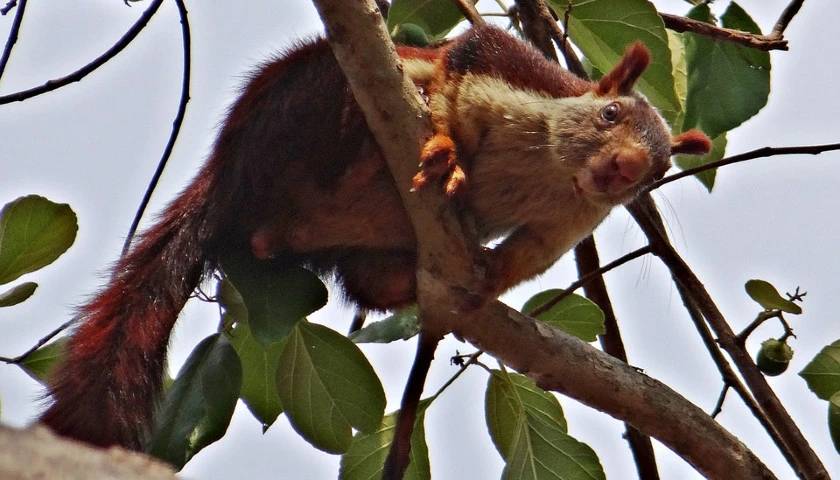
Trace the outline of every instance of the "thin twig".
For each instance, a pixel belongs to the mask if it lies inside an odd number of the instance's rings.
[[[0,105],[23,100],[52,91],[72,83],[77,82],[113,58],[125,48],[143,29],[162,4],[164,0],[154,0],[134,24],[111,48],[88,64],[65,76],[48,81],[40,86],[6,95],[0,96]]]
[[[793,0],[783,11],[781,14],[769,36],[772,37],[782,38],[785,31],[790,22],[797,13],[803,4],[805,0]]]
[[[680,172],[663,178],[651,184],[644,189],[643,193],[649,192],[671,182],[708,170],[731,164],[754,159],[779,155],[802,154],[816,155],[828,151],[840,150],[840,143],[827,144],[783,147],[763,147],[693,168],[687,169]]]
[[[178,109],[175,117],[170,135],[156,169],[148,185],[141,202],[136,212],[122,249],[122,257],[127,253],[134,237],[140,221],[170,157],[181,128],[190,96],[191,45],[190,30],[187,11],[183,0],[175,0],[179,13],[182,34],[183,66],[181,93]]]
[[[728,42],[735,43],[763,51],[778,50],[788,50],[788,43],[785,39],[769,35],[754,34],[742,31],[715,26],[715,25],[681,16],[664,13],[659,13],[664,23],[665,27],[677,32],[689,32]]]
[[[459,9],[464,16],[473,26],[482,25],[486,22],[485,21],[476,9],[473,2],[468,0],[451,0],[455,6]]]
[[[5,16],[10,10],[16,6],[17,6],[17,0],[9,0],[6,4],[6,5],[1,8],[0,9],[0,14],[1,14]]]
[[[74,317],[61,325],[39,340],[38,342],[23,353],[12,359],[4,358],[1,360],[7,363],[19,364],[25,360],[30,355],[53,338],[76,322],[79,318]]]
[[[600,277],[605,273],[626,263],[641,256],[651,252],[651,247],[648,245],[628,253],[609,263],[595,270],[589,272],[570,284],[567,288],[541,305],[528,312],[523,312],[530,316],[535,317],[551,309],[561,301],[582,286],[594,279]]]
[[[2,79],[4,72],[14,46],[17,41],[19,32],[25,9],[27,0],[20,0],[15,16],[13,20],[9,35],[2,54],[0,58],[0,79]]]
[[[472,365],[477,363],[478,359],[484,352],[479,350],[468,356],[466,361],[462,364],[460,366],[459,370],[438,389],[431,397],[433,399],[437,397],[468,369]]]
[[[723,404],[725,400],[727,392],[730,388],[729,383],[725,383],[722,388],[715,406],[710,416],[715,419],[722,411]]]
[[[753,331],[769,319],[774,318],[779,318],[781,314],[781,310],[772,310],[768,311],[763,311],[759,312],[754,320],[741,332],[736,337],[736,342],[743,347],[745,344],[746,340]]]
[[[550,34],[558,49],[563,56],[567,67],[571,72],[582,78],[588,78],[582,64],[572,49],[568,41],[568,20],[571,9],[571,3],[567,8],[564,15],[564,27],[561,29],[544,0],[536,0],[535,2],[538,14],[548,26]]]

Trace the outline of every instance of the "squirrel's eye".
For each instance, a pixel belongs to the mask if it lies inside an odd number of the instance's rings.
[[[606,121],[611,123],[615,122],[618,117],[620,110],[620,106],[616,101],[605,106],[601,111],[601,117]]]

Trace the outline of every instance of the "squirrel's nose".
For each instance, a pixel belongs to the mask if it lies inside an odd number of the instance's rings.
[[[635,149],[625,148],[618,151],[613,157],[613,163],[619,176],[630,182],[636,182],[641,179],[648,169],[649,165],[648,155],[641,149]]]

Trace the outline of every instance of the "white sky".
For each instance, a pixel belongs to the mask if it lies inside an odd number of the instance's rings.
[[[107,267],[116,258],[135,210],[166,141],[177,104],[181,79],[180,33],[175,5],[167,1],[140,37],[124,53],[80,83],[22,103],[0,106],[0,204],[33,192],[71,205],[79,216],[80,230],[75,245],[57,263],[24,278],[42,284],[34,297],[22,305],[0,310],[0,355],[17,355],[62,321],[102,282]],[[796,354],[788,374],[769,380],[831,472],[840,472],[840,457],[833,449],[826,428],[826,404],[812,395],[796,373],[825,345],[840,337],[835,301],[840,297],[840,216],[836,183],[840,176],[840,154],[776,157],[723,168],[712,196],[691,178],[669,185],[657,195],[679,250],[699,274],[736,331],[751,321],[757,308],[742,291],[745,280],[762,277],[785,291],[801,284],[808,292],[802,317],[789,317],[799,337],[791,342]],[[189,3],[193,40],[193,85],[184,128],[150,210],[156,213],[190,179],[208,152],[223,111],[234,98],[243,72],[295,39],[319,32],[320,25],[311,3],[303,0]],[[807,2],[788,30],[791,51],[773,53],[773,91],[766,109],[730,135],[729,154],[766,146],[840,142],[838,80],[840,49],[836,36],[840,8],[832,2]],[[722,384],[659,261],[645,258],[608,274],[607,279],[632,364],[666,383],[709,412],[713,407]],[[0,94],[21,90],[69,72],[103,52],[130,26],[149,2],[126,8],[119,0],[99,0],[84,2],[29,2],[19,42],[0,85]],[[337,475],[339,458],[315,450],[293,432],[282,416],[266,435],[241,404],[226,438],[201,453],[183,471],[184,478],[332,478]],[[495,478],[503,467],[484,427],[483,396],[486,374],[478,368],[472,369],[436,402],[427,415],[427,432],[434,479]],[[595,448],[610,479],[633,478],[636,473],[617,422],[568,398],[561,398],[573,435]],[[783,479],[795,477],[775,448],[735,395],[730,394],[719,421],[741,438]],[[22,427],[35,415],[39,386],[14,367],[0,365],[1,422]],[[397,406],[414,349],[413,342],[363,347],[386,386],[391,411]],[[169,357],[176,371],[197,341],[214,330],[218,317],[213,307],[191,305],[179,324]],[[623,211],[616,211],[596,232],[603,262],[643,245],[643,236]],[[517,308],[536,290],[567,285],[575,277],[571,255],[545,275],[504,297]],[[455,371],[446,360],[457,348],[463,353],[473,349],[450,339],[442,345],[428,383],[431,392]],[[662,479],[700,478],[687,464],[657,444],[657,455]],[[770,29],[785,1],[742,3],[764,30]],[[334,302],[314,318],[345,332],[351,315]],[[750,338],[751,352],[764,339],[781,331],[771,323]],[[658,3],[665,12],[684,13],[688,4],[674,0]],[[5,39],[12,17],[0,17],[0,38]],[[480,11],[494,11],[496,3],[484,1]]]

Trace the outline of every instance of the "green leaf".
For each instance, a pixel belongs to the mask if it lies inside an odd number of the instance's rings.
[[[696,155],[676,155],[674,162],[681,170],[686,170],[720,160],[724,157],[727,143],[726,133],[722,133],[712,141],[712,149],[708,154],[700,156]],[[716,169],[707,169],[694,175],[711,193],[716,176]]]
[[[764,308],[768,310],[772,310],[777,309],[787,313],[796,314],[801,314],[802,310],[800,306],[793,302],[782,297],[773,285],[766,281],[758,279],[752,279],[746,282],[745,287],[746,291],[750,297]]]
[[[431,41],[443,39],[464,17],[451,0],[394,0],[391,4],[386,25],[392,36],[398,33],[400,24],[413,24],[422,29]]]
[[[698,128],[712,138],[736,127],[755,114],[766,104],[770,89],[770,60],[769,53],[723,41],[717,41],[705,36],[684,32],[688,70],[688,91],[683,129]],[[733,1],[721,18],[723,27],[760,34],[760,29],[744,10]],[[705,22],[714,23],[708,5],[703,4],[692,9],[688,17]]]
[[[596,455],[591,448],[568,435],[562,409],[554,396],[538,387],[527,377],[494,369],[488,382],[486,397],[486,418],[492,440],[506,462],[502,479],[604,479],[605,475]]]
[[[418,334],[420,329],[418,309],[416,304],[399,310],[382,320],[370,324],[350,335],[350,339],[356,343],[389,343],[398,340],[407,340]]]
[[[428,46],[430,44],[430,40],[425,30],[420,26],[410,23],[405,23],[398,25],[392,38],[395,43],[406,45],[422,47]]]
[[[240,294],[248,311],[248,321],[254,338],[264,345],[279,341],[286,337],[298,322],[307,315],[326,305],[328,293],[325,285],[313,272],[297,266],[280,266],[270,261],[259,261],[249,256],[232,256],[222,259],[223,270]]]
[[[831,397],[829,401],[828,424],[830,434],[836,450],[840,454],[840,391]]]
[[[203,448],[224,435],[238,399],[242,378],[242,371],[237,354],[226,338],[218,333],[205,338],[192,352],[165,397],[155,419],[155,427],[146,452],[179,468]]]
[[[687,93],[687,67],[684,42],[682,35],[671,30],[666,30],[669,48],[671,52],[672,75],[674,82],[675,93],[682,111],[684,109]]]
[[[0,293],[0,307],[9,307],[21,303],[33,295],[38,286],[38,284],[34,282],[25,282],[10,289],[4,292]]]
[[[349,448],[352,438],[351,427],[364,432],[371,432],[378,428],[382,420],[385,406],[385,395],[381,384],[373,369],[361,351],[349,339],[326,327],[301,321],[288,337],[282,350],[277,382],[280,398],[292,426],[308,441],[318,448],[331,453],[341,453]]]
[[[341,459],[339,479],[344,480],[365,480],[377,478],[381,478],[384,463],[393,441],[396,422],[399,410],[384,417],[382,423],[378,429],[369,433],[360,432],[356,434],[350,447]],[[424,424],[426,411],[431,401],[427,400],[421,400],[418,406],[417,413],[411,439],[410,461],[403,478],[405,480],[422,480],[431,478],[428,449],[425,438]]]
[[[0,284],[11,282],[22,275],[36,270],[51,263],[67,250],[73,243],[78,229],[76,216],[68,204],[57,204],[37,195],[29,195],[15,200],[5,205],[0,212]]]
[[[27,374],[35,380],[44,385],[48,384],[51,376],[59,364],[64,361],[65,355],[65,347],[68,341],[68,337],[63,337],[43,346],[26,357],[22,362],[18,364]]]
[[[598,306],[586,298],[572,293],[547,311],[537,316],[536,318],[579,338],[588,342],[597,340],[597,335],[605,333],[604,314]],[[530,298],[523,306],[521,311],[527,314],[561,293],[562,289],[551,289],[539,293]]]
[[[840,340],[838,340],[823,348],[814,358],[799,374],[807,382],[809,389],[815,393],[818,397],[824,400],[828,400],[835,394],[840,391]]]
[[[654,6],[645,0],[551,0],[550,3],[562,17],[570,2],[572,6],[569,18],[568,33],[574,43],[600,72],[608,72],[615,66],[623,55],[627,46],[640,39],[651,52],[651,63],[637,83],[636,88],[646,96],[652,104],[658,108],[668,120],[672,122],[681,109],[675,90],[668,38],[663,23]]]
[[[240,397],[257,420],[261,422],[264,430],[271,426],[283,410],[277,390],[277,370],[279,365],[283,342],[278,342],[264,346],[253,338],[247,323],[238,321],[236,325],[229,333],[229,338],[240,359],[242,367],[242,384],[240,392]]]

